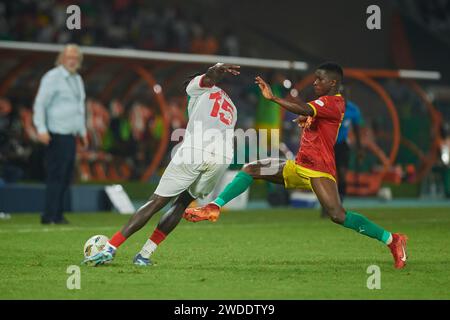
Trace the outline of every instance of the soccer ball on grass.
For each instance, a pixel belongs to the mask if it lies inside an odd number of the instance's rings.
[[[87,258],[91,257],[95,255],[101,251],[105,246],[109,239],[107,236],[101,235],[95,235],[88,239],[85,244],[83,249],[84,257]]]

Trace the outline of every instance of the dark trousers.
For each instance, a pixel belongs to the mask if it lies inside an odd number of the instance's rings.
[[[74,135],[66,135],[50,133],[51,137],[51,140],[46,150],[46,167],[47,171],[46,188],[46,200],[45,209],[42,217],[42,221],[47,222],[57,222],[63,220],[63,211],[64,199],[66,192],[69,188],[72,179],[74,168],[76,149],[76,143]]]

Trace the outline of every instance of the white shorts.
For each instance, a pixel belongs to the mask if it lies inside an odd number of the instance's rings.
[[[182,163],[178,164],[172,160],[167,167],[154,193],[163,197],[173,197],[178,195],[187,190],[193,198],[203,198],[213,191],[216,185],[224,174],[229,166],[229,164],[225,161],[220,161],[206,160],[199,164],[190,164]]]

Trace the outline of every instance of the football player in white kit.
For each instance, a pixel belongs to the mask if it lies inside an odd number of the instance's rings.
[[[188,98],[188,112],[189,118],[183,142],[176,152],[164,173],[154,193],[144,205],[133,215],[122,229],[113,235],[102,251],[96,255],[85,259],[83,263],[90,263],[96,266],[113,260],[117,249],[126,239],[146,225],[151,217],[169,203],[172,199],[176,199],[170,208],[161,218],[156,228],[139,253],[134,256],[133,263],[137,265],[151,265],[150,257],[157,247],[178,224],[184,211],[193,200],[199,197],[204,197],[212,191],[232,161],[234,128],[237,117],[237,109],[229,97],[217,84],[225,74],[239,75],[240,66],[218,63],[208,69],[205,74],[197,75],[187,83],[186,91]]]

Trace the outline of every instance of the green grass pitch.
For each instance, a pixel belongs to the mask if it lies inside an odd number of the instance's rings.
[[[158,249],[152,258],[156,265],[149,267],[132,266],[131,261],[157,223],[159,215],[153,218],[148,225],[132,237],[120,248],[113,264],[99,267],[81,266],[81,290],[68,290],[65,283],[70,275],[66,272],[69,265],[79,265],[82,259],[82,249],[85,241],[94,234],[104,234],[111,237],[130,217],[111,213],[66,215],[72,224],[65,226],[40,226],[37,215],[13,215],[11,220],[0,220],[0,299],[450,299],[450,210],[446,208],[406,208],[401,209],[365,209],[361,212],[389,230],[406,233],[410,239],[408,245],[409,263],[404,270],[394,270],[392,258],[387,248],[377,241],[363,236],[318,217],[318,211],[286,209],[231,212],[223,214],[217,223],[203,222],[195,224],[183,221]],[[366,268],[371,265],[378,265],[381,271],[381,289],[369,290],[366,285],[369,275]]]

